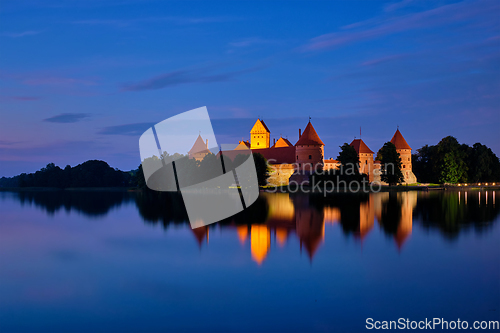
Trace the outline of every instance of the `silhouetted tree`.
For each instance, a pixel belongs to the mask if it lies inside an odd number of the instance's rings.
[[[404,177],[401,168],[401,159],[399,153],[398,154],[394,144],[390,142],[386,142],[383,147],[379,150],[381,165],[381,180],[385,182],[389,183],[389,185],[395,185],[404,181]]]
[[[359,175],[359,162],[360,164],[359,156],[354,147],[346,143],[344,143],[341,147],[340,145],[341,150],[337,158],[337,159],[341,164],[341,174],[352,175]]]

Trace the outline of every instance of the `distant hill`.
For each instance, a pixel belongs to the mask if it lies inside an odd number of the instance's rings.
[[[5,177],[0,178],[0,187],[43,187],[64,188],[87,187],[129,187],[136,186],[137,182],[135,178],[137,170],[126,172],[110,167],[106,162],[98,160],[90,160],[73,167],[68,165],[63,169],[51,162],[47,166],[36,172],[27,174],[25,173],[9,178]]]

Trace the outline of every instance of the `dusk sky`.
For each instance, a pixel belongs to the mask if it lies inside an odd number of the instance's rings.
[[[325,157],[337,157],[339,146],[358,137],[362,127],[362,139],[375,152],[392,137],[398,127],[414,151],[426,144],[437,144],[441,138],[450,135],[469,145],[479,142],[488,146],[500,157],[500,1],[310,1],[306,2],[214,1],[1,1],[0,14],[0,177],[35,171],[51,162],[62,167],[76,165],[90,159],[100,159],[121,170],[136,169],[140,163],[138,137],[152,125],[176,114],[203,106],[207,106],[219,144],[249,139],[249,131],[259,116],[270,128],[272,138],[287,137],[293,144],[298,140],[298,128],[304,129],[309,118],[325,145]]]

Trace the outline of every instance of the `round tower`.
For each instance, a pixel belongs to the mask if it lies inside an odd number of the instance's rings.
[[[401,159],[401,170],[404,176],[404,183],[414,183],[417,181],[415,176],[412,171],[411,152],[411,148],[406,141],[398,128],[390,142],[396,146],[396,150],[399,154]]]
[[[411,148],[406,141],[400,132],[398,128],[397,130],[392,138],[390,142],[394,144],[396,147],[396,151],[400,154],[402,165],[402,170],[404,174],[405,172],[406,171],[412,171],[411,156]]]
[[[324,144],[320,138],[312,125],[310,121],[302,134],[299,128],[299,139],[295,145],[296,149],[296,160],[297,168],[302,172],[304,171],[309,173],[314,170],[322,169],[323,165],[324,155]]]

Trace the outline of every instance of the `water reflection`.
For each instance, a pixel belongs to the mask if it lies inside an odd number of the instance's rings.
[[[112,191],[114,190],[107,190],[97,191],[93,190],[69,191],[58,190],[50,191],[32,191],[4,192],[0,191],[0,199],[4,200],[9,197],[17,199],[22,206],[34,206],[40,208],[48,214],[53,215],[62,210],[69,212],[72,210],[83,214],[88,217],[102,217],[108,214],[111,209],[120,207],[123,204],[130,202],[134,200],[134,193],[127,192],[122,190]]]
[[[414,222],[429,230],[437,230],[448,239],[456,238],[460,231],[472,228],[477,231],[483,231],[490,227],[498,216],[499,208],[495,201],[498,191],[469,191],[403,192],[385,192],[373,194],[334,194],[329,196],[279,193],[261,193],[257,201],[245,211],[211,226],[194,229],[192,233],[201,249],[204,244],[208,244],[211,229],[217,228],[235,230],[235,236],[243,246],[249,240],[252,259],[259,265],[263,263],[275,244],[280,248],[286,247],[292,237],[297,240],[299,250],[306,253],[311,262],[325,240],[325,225],[339,225],[344,236],[362,242],[373,232],[377,223],[385,235],[393,239],[396,249],[401,250],[411,237]],[[74,210],[90,217],[104,216],[112,209],[124,204],[135,204],[144,222],[150,224],[161,224],[166,230],[172,224],[189,224],[181,196],[176,193],[162,193],[150,191],[140,192],[58,191],[48,192],[0,192],[0,199],[4,200],[8,196],[15,198],[23,205],[33,205],[43,210],[50,215],[62,209],[68,212]]]

